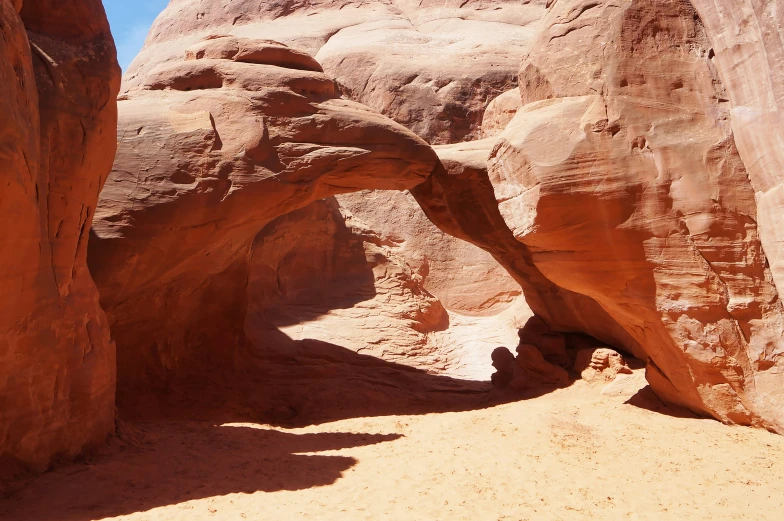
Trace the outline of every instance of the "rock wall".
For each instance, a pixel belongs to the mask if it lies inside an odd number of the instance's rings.
[[[648,379],[659,396],[727,422],[758,425],[780,431],[784,425],[784,409],[780,404],[781,355],[784,350],[782,307],[763,248],[753,185],[737,147],[730,122],[736,112],[730,107],[709,34],[696,9],[687,1],[636,2],[559,0],[551,6],[535,44],[520,68],[520,92],[524,106],[502,133],[490,160],[490,173],[501,214],[517,240],[527,245],[537,269],[557,286],[592,298],[640,345],[649,358]]]
[[[782,22],[784,18],[784,5],[778,0],[726,2],[710,2],[703,0],[693,0],[710,39],[720,77],[730,104],[731,123],[737,147],[746,167],[757,198],[760,237],[769,261],[774,280],[780,293],[784,290],[784,238],[780,224],[784,207],[784,189],[782,185],[782,165],[784,161],[784,152],[781,145],[783,124],[781,109],[784,92],[782,81],[784,73],[781,63],[784,46],[782,42]]]
[[[86,265],[86,243],[99,192],[112,164],[115,146],[116,98],[121,77],[115,50],[101,1],[1,0],[0,5],[0,165],[4,181],[0,191],[0,216],[5,224],[0,231],[3,248],[0,257],[0,480],[26,470],[44,471],[55,458],[71,458],[87,447],[101,444],[114,428],[114,347],[110,339],[107,320],[98,303],[98,294]]]

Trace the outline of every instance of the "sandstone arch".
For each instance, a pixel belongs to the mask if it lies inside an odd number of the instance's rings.
[[[170,378],[206,367],[232,366],[245,341],[244,330],[248,254],[254,238],[272,219],[327,196],[366,188],[407,189],[423,181],[435,167],[437,158],[429,146],[406,129],[358,104],[340,99],[335,83],[322,73],[316,62],[299,59],[301,54],[275,42],[211,36],[178,61],[155,70],[143,85],[125,92],[119,102],[120,144],[114,169],[102,194],[91,243],[90,264],[118,345],[119,393],[166,383]],[[243,52],[224,52],[239,47]]]
[[[115,362],[108,324],[120,345],[120,392],[167,384],[173,375],[225,366],[240,369],[245,339],[247,253],[258,232],[279,216],[328,196],[364,189],[410,189],[432,221],[441,228],[490,252],[521,285],[533,310],[555,330],[587,333],[649,359],[649,380],[660,396],[726,422],[784,430],[781,232],[781,6],[779,0],[729,2],[698,0],[538,0],[530,2],[370,2],[277,3],[253,13],[248,2],[233,2],[225,11],[209,1],[196,18],[197,1],[174,0],[156,25],[147,48],[130,71],[121,101],[120,153],[97,212],[96,203],[114,152],[115,99],[120,76],[101,2],[0,1],[4,35],[0,57],[5,120],[0,125],[2,166],[8,179],[0,198],[0,214],[15,225],[2,228],[0,241],[11,246],[1,262],[0,329],[0,461],[46,469],[56,455],[68,458],[103,440],[113,429]],[[446,41],[454,59],[467,59],[474,48],[500,55],[506,65],[524,57],[518,80],[488,60],[457,82],[410,71],[440,66],[430,55]],[[396,54],[378,65],[386,40],[413,37],[421,64]],[[430,147],[419,136],[340,95],[350,95],[403,122],[434,143],[479,137],[487,140]],[[86,263],[88,234],[95,214],[89,262],[109,318],[107,322]],[[491,94],[508,93],[491,108],[484,131],[479,124]],[[373,52],[348,53],[355,38],[371,40]],[[472,28],[493,26],[490,43],[471,35]],[[248,38],[261,31],[292,44]],[[316,54],[338,86],[305,51]]]

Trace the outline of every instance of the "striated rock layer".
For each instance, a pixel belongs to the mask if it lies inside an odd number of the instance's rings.
[[[520,90],[523,106],[503,132],[490,157],[490,174],[501,214],[517,240],[526,246],[537,269],[556,286],[594,299],[605,313],[602,317],[583,307],[575,310],[581,320],[561,325],[579,332],[585,322],[604,323],[608,318],[622,327],[649,358],[647,378],[659,396],[730,423],[761,425],[780,432],[784,427],[784,409],[781,394],[784,313],[763,248],[753,182],[738,151],[730,122],[738,111],[728,103],[721,70],[727,66],[717,60],[710,35],[694,7],[687,1],[559,0],[553,3],[541,26],[541,32],[520,69]],[[770,221],[762,207],[760,222]]]
[[[98,303],[98,294],[86,266],[87,238],[101,186],[111,167],[115,148],[116,102],[121,72],[101,1],[1,0],[0,5],[0,161],[3,183],[0,192],[1,243],[0,268],[0,481],[26,469],[45,470],[55,458],[71,458],[87,447],[102,443],[114,427],[114,347],[110,340],[107,320]]]

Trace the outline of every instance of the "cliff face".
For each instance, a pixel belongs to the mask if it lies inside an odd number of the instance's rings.
[[[115,362],[106,318],[98,303],[98,294],[86,266],[86,243],[99,192],[114,159],[117,94],[121,77],[113,43],[101,2],[33,0],[10,2],[0,1],[0,114],[0,165],[4,181],[0,190],[0,215],[5,223],[0,233],[3,246],[0,261],[0,469],[0,478],[28,468],[44,470],[55,456],[69,459],[86,447],[101,444],[113,429]]]

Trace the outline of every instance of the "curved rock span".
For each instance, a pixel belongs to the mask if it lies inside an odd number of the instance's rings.
[[[163,382],[194,369],[188,364],[231,365],[245,341],[244,329],[249,251],[256,235],[275,218],[330,195],[370,188],[397,190],[413,187],[428,176],[438,160],[431,148],[413,133],[357,103],[341,99],[336,85],[311,58],[276,42],[213,36],[188,49],[182,60],[158,69],[140,86],[124,93],[119,103],[120,143],[114,170],[102,194],[93,230],[90,261],[118,346],[119,383],[121,392]],[[295,284],[295,280],[279,280],[276,285]]]
[[[781,377],[784,348],[784,315],[772,272],[763,249],[763,231],[757,221],[771,222],[766,213],[758,211],[753,183],[732,132],[737,111],[729,104],[722,65],[712,47],[711,33],[692,4],[683,0],[618,2],[614,1],[560,0],[552,5],[520,73],[520,91],[524,105],[501,134],[490,159],[490,174],[501,213],[517,240],[527,245],[537,269],[557,286],[593,298],[636,342],[649,358],[647,378],[659,396],[727,422],[760,425],[780,432],[784,426]],[[606,318],[583,318],[597,323]]]

